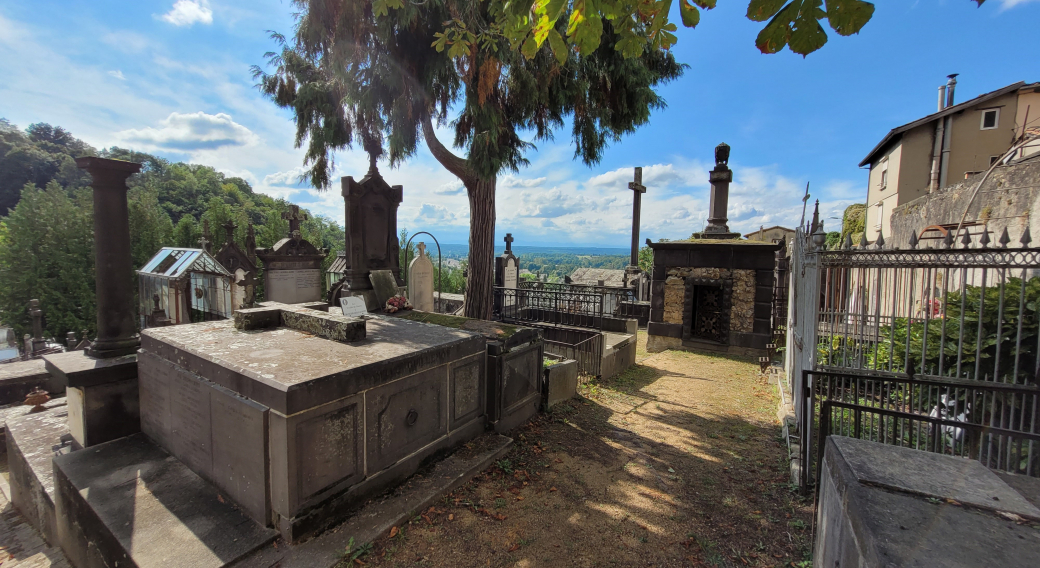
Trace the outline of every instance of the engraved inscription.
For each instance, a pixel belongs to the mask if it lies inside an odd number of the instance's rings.
[[[196,471],[212,471],[212,450],[210,436],[211,429],[209,392],[199,381],[194,379],[185,371],[178,369],[172,375],[170,385],[170,415],[171,419],[170,438],[173,453],[190,468]]]
[[[502,407],[506,409],[520,402],[527,397],[538,391],[537,387],[541,369],[538,359],[538,349],[532,349],[504,361],[503,392]]]
[[[266,275],[266,295],[270,300],[285,303],[298,303],[319,300],[321,294],[320,269],[298,269],[296,270],[267,270]]]
[[[447,430],[446,410],[447,398],[447,366],[443,365],[404,379],[375,388],[366,393],[366,423],[368,475],[377,472],[445,434]]]
[[[210,394],[210,410],[212,426],[212,472],[208,475],[257,521],[265,521],[269,515],[267,453],[267,408],[263,406],[239,397],[227,390],[214,386]]]
[[[358,404],[352,404],[334,412],[312,418],[301,423],[296,428],[296,437],[299,478],[299,492],[302,500],[314,495],[340,481],[358,473]]]
[[[139,402],[142,431],[160,447],[169,448],[167,433],[169,429],[169,389],[168,385],[173,368],[170,364],[147,352],[141,352],[139,356]]]

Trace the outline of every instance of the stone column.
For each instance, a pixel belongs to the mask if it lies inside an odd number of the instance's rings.
[[[730,148],[727,144],[723,143],[716,147],[715,152],[716,165],[709,175],[709,180],[711,184],[708,225],[702,234],[703,238],[728,239],[739,238],[740,234],[730,232],[728,225],[728,196],[729,186],[733,178],[733,171],[727,167],[730,153]]]
[[[135,353],[140,345],[140,338],[136,331],[132,284],[132,269],[126,179],[141,170],[142,164],[94,157],[76,158],[77,167],[88,171],[92,177],[96,258],[97,338],[88,354],[97,358],[111,358]]]

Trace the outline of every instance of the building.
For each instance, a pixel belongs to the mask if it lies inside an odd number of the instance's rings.
[[[775,226],[768,228],[762,227],[757,231],[743,235],[747,240],[776,243],[782,240],[790,241],[796,232],[792,229],[780,226]]]
[[[138,271],[141,327],[149,327],[148,316],[161,310],[166,313],[164,323],[173,325],[231,318],[234,308],[232,297],[233,275],[206,251],[199,249],[166,247],[162,249]]]
[[[938,112],[891,130],[858,165],[870,167],[865,228],[867,241],[874,242],[879,234],[891,235],[891,215],[895,208],[949,185],[958,183],[970,175],[985,170],[1011,148],[1013,140],[1035,129],[1040,117],[1040,83],[1018,82],[958,104],[954,104],[955,75],[951,75],[947,84],[939,88]],[[1017,159],[1040,151],[1040,142],[1021,150]]]

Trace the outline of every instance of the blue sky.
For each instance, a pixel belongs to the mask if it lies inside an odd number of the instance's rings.
[[[518,245],[628,246],[632,197],[627,187],[634,166],[644,166],[642,238],[684,238],[705,225],[709,170],[716,143],[730,143],[735,180],[730,200],[730,227],[743,232],[777,224],[792,226],[798,222],[805,183],[821,202],[825,218],[839,215],[847,204],[865,201],[866,173],[856,165],[889,129],[935,111],[936,90],[948,73],[959,73],[958,102],[1020,80],[1040,81],[1033,44],[1040,0],[990,0],[979,9],[969,0],[878,1],[874,18],[857,37],[842,38],[831,32],[831,42],[807,59],[789,52],[762,56],[753,45],[761,25],[745,19],[747,0],[721,0],[717,9],[704,14],[698,30],[680,28],[675,57],[690,66],[684,77],[661,89],[670,107],[653,115],[649,124],[609,149],[599,165],[590,169],[573,160],[568,128],[529,154],[530,167],[499,179],[497,233],[513,232]],[[249,180],[258,191],[287,198],[343,223],[343,204],[337,187],[325,194],[295,184],[303,153],[293,147],[294,129],[289,115],[258,95],[248,69],[274,47],[265,30],[292,32],[291,5],[287,0],[164,0],[139,2],[38,0],[0,5],[0,115],[22,127],[37,121],[60,125],[97,147],[117,145],[208,165]],[[413,160],[397,170],[381,169],[388,182],[405,186],[398,226],[433,232],[443,242],[466,243],[469,209],[459,182],[436,163],[424,146]],[[337,175],[363,176],[368,160],[360,151],[337,155]]]

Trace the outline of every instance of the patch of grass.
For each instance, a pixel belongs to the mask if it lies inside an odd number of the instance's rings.
[[[722,567],[728,566],[728,563],[723,555],[719,551],[715,543],[705,538],[700,537],[691,533],[692,537],[701,549],[704,554],[705,560],[709,564],[713,566]]]
[[[509,474],[513,474],[513,464],[511,460],[507,459],[497,460],[496,464],[504,473]]]
[[[507,503],[505,499],[503,498],[496,498],[494,502],[494,507],[497,509],[503,508],[505,507]]]
[[[370,553],[372,549],[372,543],[366,543],[355,546],[355,542],[353,537],[350,537],[342,557],[342,561],[349,565]]]

